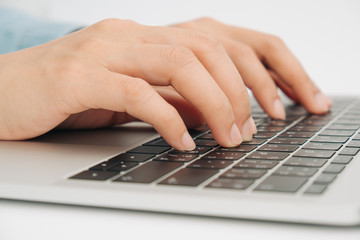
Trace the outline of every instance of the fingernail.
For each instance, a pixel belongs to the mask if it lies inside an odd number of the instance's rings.
[[[276,118],[283,120],[285,120],[286,116],[285,110],[281,101],[279,100],[281,99],[276,99],[273,104],[274,111],[276,116]]]
[[[252,121],[252,117],[251,117],[247,119],[242,128],[241,135],[244,141],[251,141],[252,139],[253,134]]]
[[[237,146],[241,144],[242,140],[243,140],[239,130],[235,123],[232,126],[230,134],[231,141],[233,146]]]
[[[256,124],[253,118],[251,116],[251,123],[252,133],[255,134],[257,133],[257,129]]]
[[[316,94],[315,99],[317,105],[320,111],[326,112],[329,111],[331,100],[322,93],[320,92]]]
[[[185,150],[193,150],[196,146],[192,138],[188,132],[186,132],[183,134],[182,141],[184,149]]]

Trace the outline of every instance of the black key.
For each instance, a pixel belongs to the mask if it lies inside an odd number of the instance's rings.
[[[286,192],[296,192],[307,180],[307,178],[303,177],[282,176],[275,176],[273,175],[268,177],[254,190],[261,191],[267,191]]]
[[[335,136],[344,137],[348,137],[352,136],[355,132],[356,131],[344,130],[334,130],[326,129],[322,131],[318,134],[321,136]]]
[[[242,145],[259,145],[263,144],[266,140],[262,139],[254,139],[254,138],[250,141],[246,141],[245,143],[245,141],[240,144]]]
[[[271,120],[265,123],[269,126],[281,126],[285,127],[286,126],[290,124],[288,123],[292,123],[290,121],[282,120]]]
[[[268,151],[285,152],[291,152],[295,151],[298,147],[297,145],[290,145],[280,144],[282,145],[274,144],[266,144],[264,145],[257,150],[260,151]]]
[[[314,126],[323,126],[327,124],[328,122],[328,120],[319,120],[305,119],[298,123],[298,125]]]
[[[358,129],[360,127],[357,125],[353,125],[337,124],[331,124],[331,125],[327,127],[327,129],[334,130],[354,130],[354,131]]]
[[[308,140],[304,139],[305,138],[285,138],[277,137],[268,142],[270,144],[284,144],[297,145],[301,145]]]
[[[209,169],[208,169],[186,168],[181,170],[170,176],[158,184],[178,185],[189,186],[196,186],[200,184],[217,173],[218,171],[219,170]]]
[[[218,144],[215,140],[199,139],[196,139],[194,140],[196,145],[199,146],[211,147],[215,147],[219,145]]]
[[[323,126],[312,126],[300,125],[296,125],[292,127],[288,130],[291,131],[296,131],[311,132],[315,132],[319,131],[322,127]]]
[[[319,184],[323,184],[327,185],[333,182],[337,175],[336,174],[332,174],[322,173],[315,181],[314,183]]]
[[[126,171],[138,165],[138,163],[132,162],[115,162],[118,164],[113,167],[107,170],[110,171],[115,171],[117,172]]]
[[[277,160],[277,161],[285,159],[285,158],[290,155],[288,153],[274,152],[261,152],[255,151],[257,152],[251,153],[248,157],[247,155],[246,159],[252,159],[269,160]]]
[[[339,155],[335,157],[334,160],[333,159],[331,163],[338,164],[348,164],[353,158],[352,156],[340,155]]]
[[[258,146],[252,145],[242,145],[235,147],[232,148],[220,147],[216,149],[220,151],[231,152],[249,152],[255,149]]]
[[[166,147],[148,146],[140,146],[125,152],[127,153],[131,153],[148,154],[160,154],[165,152],[166,151],[170,150],[170,147]]]
[[[151,161],[144,164],[124,175],[114,180],[115,181],[123,182],[144,183],[150,183],[163,176],[179,167],[183,165],[182,163],[172,162]]]
[[[313,142],[319,142],[336,143],[344,143],[349,139],[346,137],[342,137],[326,136],[317,136],[310,140]]]
[[[258,132],[278,132],[284,129],[284,127],[280,126],[262,126],[260,125],[257,129]]]
[[[327,187],[327,185],[323,185],[313,184],[303,193],[308,194],[320,194],[324,192]]]
[[[313,136],[315,134],[312,132],[300,132],[289,131],[285,132],[279,135],[279,137],[286,138],[309,138]]]
[[[310,149],[327,150],[339,150],[342,146],[342,144],[338,143],[328,143],[314,142],[310,142],[308,143],[301,148],[306,149]]]
[[[360,141],[357,140],[353,140],[349,142],[346,146],[347,147],[351,147],[360,148]]]
[[[246,189],[254,182],[253,180],[241,179],[240,179],[221,178],[215,180],[206,186],[208,188],[222,188],[233,189],[237,189],[241,190]]]
[[[276,135],[278,133],[270,132],[259,132],[255,134],[254,133],[253,138],[258,139],[267,139],[272,137]]]
[[[246,179],[257,179],[264,175],[267,171],[266,170],[258,169],[246,169],[234,168],[229,170],[220,176],[222,178],[227,178]]]
[[[201,159],[192,163],[187,167],[192,168],[197,168],[214,169],[221,169],[225,168],[233,163],[232,161],[220,160],[209,160]]]
[[[170,147],[170,145],[162,138],[157,138],[155,139],[150,141],[142,145],[147,146],[159,146]]]
[[[168,153],[173,154],[180,154],[178,155],[187,154],[203,154],[211,150],[212,149],[214,148],[210,147],[206,147],[200,146],[196,146],[195,149],[194,149],[190,151],[185,151],[173,150]]]
[[[72,179],[91,180],[95,180],[102,181],[106,180],[118,174],[117,172],[96,171],[93,170],[86,170],[88,171],[84,171],[69,178]]]
[[[345,165],[337,164],[331,164],[329,165],[325,168],[323,172],[326,173],[332,173],[337,174],[341,172],[345,167]]]
[[[155,161],[160,161],[177,162],[188,162],[198,157],[198,155],[196,154],[173,154],[167,153],[153,159]]]
[[[279,163],[277,161],[261,160],[250,160],[244,159],[246,160],[243,160],[234,166],[234,168],[245,168],[262,169],[271,169]]]
[[[328,159],[332,157],[335,153],[334,151],[320,150],[304,149],[300,149],[293,155],[296,157],[308,157],[319,158],[323,158]]]
[[[310,177],[314,175],[317,171],[317,169],[316,168],[298,167],[286,166],[282,166],[276,170],[273,174],[273,175],[290,176],[306,177]]]
[[[205,133],[205,134],[198,136],[197,139],[205,139],[214,140],[214,135],[213,137],[212,133]]]
[[[310,167],[314,167],[318,168],[323,166],[327,161],[326,159],[311,158],[295,157],[291,157],[290,159],[286,161],[283,165],[286,166],[297,166]]]
[[[341,118],[335,121],[336,124],[349,124],[356,125],[360,125],[360,120],[358,119],[347,119]]]
[[[238,152],[233,152],[217,151],[213,151],[202,157],[201,159],[206,159],[228,160],[237,160],[244,156],[245,154],[246,153]]]
[[[108,160],[111,161],[120,161],[129,162],[127,161],[134,162],[143,162],[150,159],[154,157],[156,155],[150,154],[142,154],[128,153],[125,153],[118,155]]]
[[[340,155],[342,155],[355,156],[360,150],[359,148],[347,147],[344,148],[344,150],[343,148],[339,154]]]
[[[89,170],[105,171],[106,171],[111,168],[119,164],[118,162],[113,162],[105,161],[90,168]]]

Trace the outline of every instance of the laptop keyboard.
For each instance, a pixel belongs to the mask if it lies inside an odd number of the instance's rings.
[[[178,186],[195,187],[203,190],[222,189],[241,191],[255,191],[278,192],[318,195],[324,193],[359,152],[360,148],[360,100],[339,98],[334,100],[333,109],[326,115],[309,115],[304,108],[298,105],[293,105],[286,108],[287,120],[274,120],[269,118],[259,106],[253,106],[252,111],[258,130],[252,141],[243,143],[239,146],[234,148],[227,148],[219,146],[213,137],[210,130],[189,130],[197,146],[193,151],[178,151],[170,147],[164,139],[160,137],[92,166],[88,169],[70,177],[71,180],[81,180],[102,181],[113,184],[124,183],[149,184],[157,186]]]

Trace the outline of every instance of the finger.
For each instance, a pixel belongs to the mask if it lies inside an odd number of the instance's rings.
[[[239,145],[242,140],[241,135],[236,124],[233,109],[228,99],[209,73],[196,57],[191,50],[184,47],[154,44],[132,44],[132,45],[114,52],[106,52],[110,57],[111,61],[105,66],[115,72],[144,79],[152,85],[163,86],[167,86],[171,85],[182,97],[192,104],[195,108],[199,110],[211,129],[215,138],[221,145],[230,147]]]
[[[273,71],[269,69],[267,70],[269,74],[272,78],[276,84],[290,99],[297,103],[299,103],[299,101],[296,96],[292,89],[287,85],[285,81],[284,81]]]
[[[205,120],[200,112],[191,104],[187,101],[180,95],[171,87],[157,87],[155,86],[154,88],[160,95],[163,98],[170,104],[176,108],[185,123],[187,127],[187,128],[192,129],[198,128],[203,126],[206,124]]]
[[[177,111],[169,104],[147,83],[144,80],[102,70],[94,74],[94,77],[90,80],[87,79],[81,82],[81,91],[76,91],[76,97],[84,107],[92,109],[104,109],[119,112],[125,112],[134,117],[149,123],[162,135],[167,142],[175,148],[181,150],[190,150],[196,147],[194,143]]]
[[[229,100],[235,116],[236,123],[244,140],[251,140],[252,134],[257,130],[252,123],[249,95],[239,73],[219,40],[211,35],[191,30],[168,27],[168,28],[151,27],[142,37],[142,41],[150,43],[156,43],[160,42],[165,44],[180,45],[190,49],[195,55],[213,78]]]
[[[277,92],[277,88],[273,80],[270,76],[261,62],[260,62],[255,53],[251,48],[246,45],[228,38],[223,38],[222,41],[229,55],[235,64],[241,75],[247,87],[251,89],[255,97],[261,106],[270,117],[277,119],[286,119],[285,111]]]

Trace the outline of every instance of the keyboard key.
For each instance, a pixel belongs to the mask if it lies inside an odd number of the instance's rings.
[[[327,185],[333,182],[337,175],[336,174],[332,174],[322,173],[315,181],[316,184],[323,184]]]
[[[202,130],[197,130],[192,129],[188,130],[189,133],[192,138],[198,137],[199,136],[203,134],[208,132],[209,131],[208,129]]]
[[[122,162],[120,161],[129,162],[143,162],[150,159],[154,157],[156,155],[150,154],[142,154],[128,153],[125,153],[118,155],[108,160],[111,161],[117,161]]]
[[[245,168],[262,169],[271,169],[279,163],[277,161],[261,160],[248,160],[246,159],[239,162],[239,163],[234,166],[234,168]]]
[[[313,184],[303,193],[308,194],[320,194],[324,192],[327,187],[327,185],[323,185]]]
[[[360,141],[356,140],[353,140],[351,141],[345,146],[350,147],[360,148]]]
[[[291,152],[295,151],[298,147],[297,145],[290,145],[280,144],[282,145],[274,144],[266,144],[264,145],[257,150],[260,151],[268,151],[285,152]]]
[[[310,177],[314,175],[317,171],[317,169],[315,168],[297,167],[287,166],[282,166],[276,170],[273,174],[273,175],[290,176],[306,177]]]
[[[211,160],[199,159],[201,160],[197,160],[189,165],[188,167],[191,168],[197,168],[214,169],[221,169],[225,168],[233,163],[232,161],[220,160]]]
[[[262,139],[256,139],[254,138],[250,141],[246,141],[245,143],[245,141],[240,144],[242,145],[259,145],[263,144],[266,140]]]
[[[339,154],[340,155],[344,155],[353,156],[357,155],[360,150],[360,148],[346,147],[344,149],[343,148]]]
[[[212,169],[204,169],[190,168],[186,168],[181,170],[170,176],[158,184],[178,185],[187,186],[197,186],[217,173],[219,171]]]
[[[217,148],[217,150],[227,152],[249,152],[255,149],[258,146],[252,145],[241,145],[239,146],[230,148],[222,147]]]
[[[331,163],[338,164],[348,164],[353,158],[352,156],[340,155],[339,155],[335,157],[334,160],[333,159]]]
[[[196,154],[173,154],[167,153],[153,159],[155,161],[160,161],[177,162],[188,162],[192,160],[193,160],[199,156]]]
[[[119,172],[126,171],[138,165],[138,163],[132,162],[115,162],[118,164],[113,167],[107,170],[108,171],[112,171]]]
[[[278,126],[262,126],[260,125],[257,129],[258,132],[278,132],[284,129],[284,127]]]
[[[282,133],[278,136],[280,137],[285,138],[309,138],[313,136],[315,134],[312,132],[302,132],[287,131],[287,132]]]
[[[157,138],[148,142],[142,145],[147,146],[159,146],[170,147],[170,146],[164,139],[160,137],[161,138]]]
[[[266,125],[271,126],[280,126],[284,127],[288,125],[290,124],[288,123],[292,123],[290,121],[282,120],[275,120],[273,119],[271,120],[267,122],[266,121]]]
[[[255,190],[260,191],[267,191],[286,192],[296,192],[307,180],[307,178],[303,177],[282,176],[276,176],[272,175],[268,177],[259,185],[259,186],[255,188]]]
[[[310,142],[306,144],[301,148],[306,149],[310,149],[327,150],[339,150],[342,146],[342,144],[338,143],[330,143],[314,142]]]
[[[206,186],[208,188],[218,188],[237,189],[242,190],[246,189],[254,182],[253,180],[239,179],[221,178],[215,180]]]
[[[319,120],[305,119],[298,123],[298,125],[314,126],[323,126],[327,124],[328,122],[328,120]]]
[[[284,159],[290,155],[288,153],[278,152],[263,152],[257,151],[250,154],[250,155],[245,158],[248,159],[252,159],[269,160],[275,160],[279,161]]]
[[[314,167],[319,168],[323,166],[327,161],[326,159],[311,158],[297,157],[291,157],[290,159],[286,161],[283,165],[286,166],[297,166],[310,167]]]
[[[198,146],[210,147],[214,147],[218,146],[218,144],[215,140],[199,139],[195,139],[194,141],[197,147]]]
[[[301,145],[307,141],[306,139],[302,138],[285,138],[277,137],[268,142],[270,144],[284,144],[297,145]]]
[[[131,153],[148,154],[160,154],[171,149],[170,147],[166,147],[150,146],[140,146],[125,152],[127,153]]]
[[[214,135],[213,137],[212,133],[206,133],[204,134],[203,134],[197,137],[197,139],[205,139],[214,140]]]
[[[201,159],[209,159],[226,160],[237,160],[244,156],[245,154],[246,153],[238,152],[232,152],[218,151],[214,151],[212,152],[211,152],[202,157]]]
[[[276,135],[278,133],[270,132],[259,132],[253,135],[254,140],[255,139],[267,139],[272,137]]]
[[[214,148],[210,147],[206,147],[200,146],[196,146],[195,149],[194,149],[190,151],[185,151],[173,150],[168,153],[172,154],[176,154],[180,155],[185,154],[203,154],[211,150],[212,149]]]
[[[93,170],[86,170],[88,171],[84,171],[69,178],[72,179],[89,180],[93,180],[102,181],[106,180],[118,174],[117,172],[96,171]]]
[[[331,124],[331,125],[327,127],[327,129],[334,130],[354,130],[354,131],[358,129],[360,127],[357,125],[353,125],[337,124]]]
[[[343,130],[334,130],[326,129],[322,131],[318,134],[321,136],[336,136],[345,137],[349,137],[353,135],[355,131]]]
[[[334,143],[344,143],[349,139],[346,137],[342,137],[326,136],[317,136],[312,139],[311,138],[311,142],[317,142]]]
[[[219,177],[224,178],[228,178],[245,179],[257,179],[264,175],[267,171],[266,170],[256,169],[246,169],[234,168],[229,170]]]
[[[172,162],[151,161],[144,164],[124,175],[114,180],[116,183],[117,181],[122,182],[145,183],[150,183],[163,176],[179,167],[183,165],[182,163]]]
[[[114,166],[120,164],[117,162],[113,162],[105,161],[90,168],[90,170],[105,171],[106,171],[111,168],[114,167]]]
[[[345,165],[337,164],[331,164],[329,165],[325,168],[323,172],[326,173],[332,173],[337,174],[341,172],[345,167]]]
[[[322,127],[323,126],[312,126],[300,125],[296,125],[292,127],[288,130],[290,131],[294,131],[311,132],[315,132],[319,131]]]
[[[323,158],[328,159],[332,157],[335,153],[334,151],[320,150],[305,149],[301,149],[296,152],[295,152],[294,156],[297,157],[308,157],[319,158]]]

